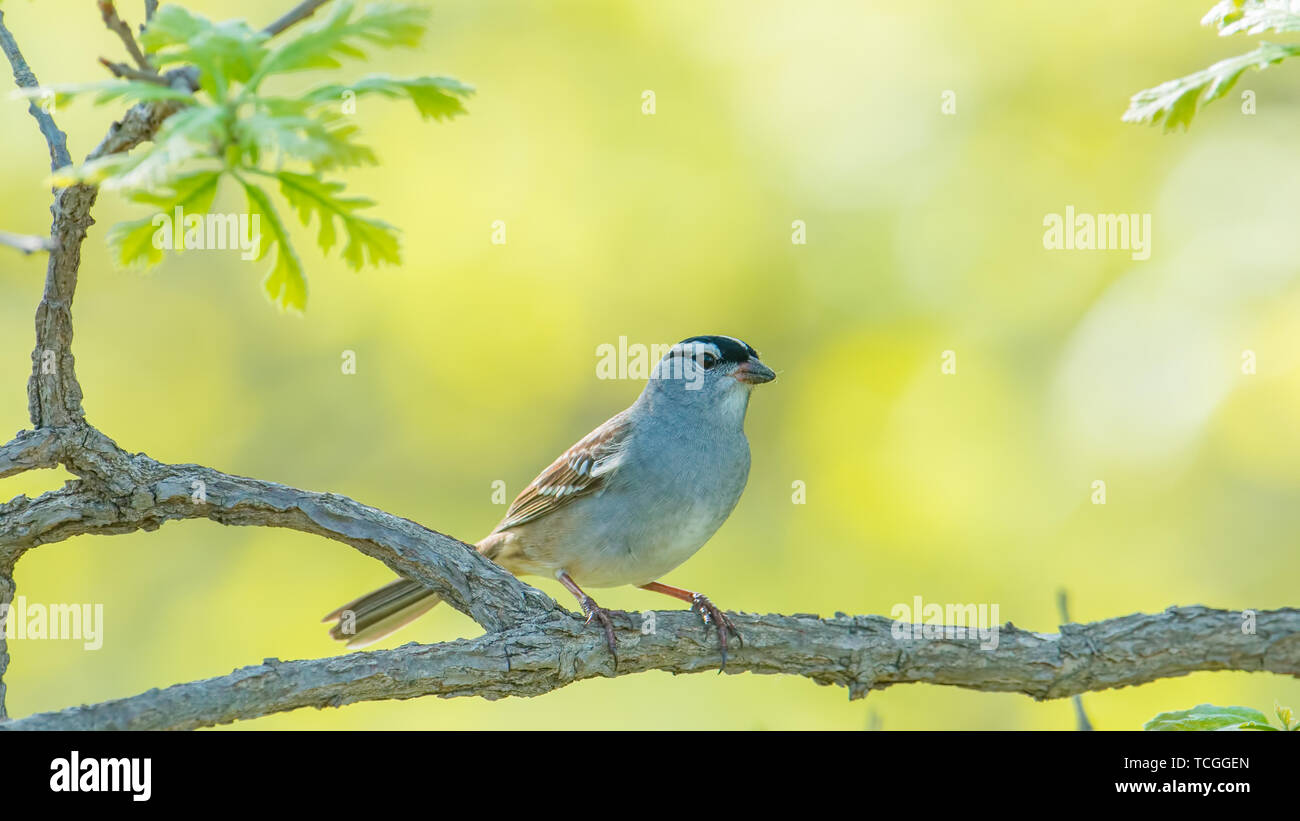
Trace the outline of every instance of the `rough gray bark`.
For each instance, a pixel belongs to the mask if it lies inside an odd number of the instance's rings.
[[[978,639],[902,639],[892,636],[893,621],[879,616],[833,617],[735,614],[746,645],[728,659],[727,673],[793,674],[848,688],[851,699],[900,683],[943,684],[978,690],[1023,693],[1038,699],[1061,698],[1088,691],[1127,686],[1204,670],[1261,670],[1294,674],[1300,667],[1300,610],[1259,612],[1255,635],[1243,634],[1241,613],[1187,606],[1155,614],[1138,614],[1087,625],[1067,625],[1060,634],[1042,635],[1005,625],[996,650],[980,650]],[[472,639],[293,662],[270,659],[222,677],[181,684],[128,698],[13,720],[4,729],[192,729],[306,707],[337,707],[360,701],[413,698],[423,696],[497,698],[541,695],[582,679],[660,670],[684,674],[718,669],[716,641],[691,612],[654,612],[654,633],[642,633],[641,624],[650,614],[632,614],[618,625],[619,659],[616,671],[600,632],[587,629],[577,615],[565,614]]]
[[[0,504],[0,605],[13,601],[13,565],[26,551],[74,536],[152,530],[171,520],[205,518],[224,525],[289,527],[345,543],[429,587],[488,631],[478,638],[307,661],[269,661],[223,677],[182,684],[128,698],[5,722],[3,677],[10,659],[0,632],[0,721],[5,729],[177,729],[207,726],[303,707],[430,695],[495,697],[539,695],[585,678],[660,670],[677,673],[716,669],[720,659],[713,639],[690,612],[657,612],[619,625],[620,658],[616,671],[601,633],[452,537],[339,495],[313,492],[188,464],[169,465],[123,449],[85,420],[72,352],[72,313],[82,244],[98,190],[89,184],[55,189],[47,275],[36,317],[36,344],[28,390],[32,427],[0,447],[0,479],[30,470],[62,466],[78,477],[59,490]],[[996,650],[980,650],[978,639],[901,639],[891,635],[892,621],[880,617],[736,616],[746,642],[730,656],[728,672],[802,675],[822,684],[845,685],[853,698],[897,683],[922,682],[1054,698],[1206,670],[1245,670],[1300,675],[1300,611],[1260,612],[1254,634],[1241,631],[1242,615],[1194,606],[1062,628],[1060,635],[1041,635],[1005,625]],[[87,159],[127,150],[151,138],[177,103],[137,104],[113,128]],[[49,145],[52,168],[69,164],[66,139],[48,113],[34,103],[29,107]],[[37,85],[0,13],[0,43],[20,86]],[[272,36],[313,13],[326,0],[308,0],[265,29]],[[183,69],[163,75],[169,84],[194,90],[195,73]]]
[[[129,454],[89,425],[64,435],[76,437],[59,445],[30,446],[25,453],[59,453],[80,480],[31,500],[24,495],[0,506],[0,563],[12,564],[28,550],[81,534],[113,534],[156,529],[169,520],[203,518],[229,525],[283,527],[322,536],[348,544],[391,567],[396,573],[419,581],[440,594],[445,601],[491,631],[506,628],[549,614],[556,606],[549,596],[524,584],[466,544],[415,523],[336,494],[305,491],[272,482],[231,475],[201,465],[160,463],[143,454]],[[27,442],[38,434],[28,433],[16,441]]]

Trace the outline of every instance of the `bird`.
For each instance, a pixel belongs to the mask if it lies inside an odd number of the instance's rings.
[[[689,602],[707,629],[715,627],[725,668],[728,632],[743,646],[743,638],[730,618],[701,593],[667,585],[657,581],[695,554],[731,515],[746,485],[751,461],[744,423],[753,388],[777,378],[753,347],[735,337],[703,334],[672,345],[655,366],[637,400],[586,435],[556,459],[517,496],[493,531],[474,546],[479,553],[516,575],[553,576],[575,597],[589,624],[597,621],[617,664],[617,648],[611,615],[623,613],[601,608],[585,589],[634,586]],[[329,635],[353,648],[368,646],[413,621],[438,604],[441,598],[418,582],[402,578],[336,608],[321,620],[334,623]]]

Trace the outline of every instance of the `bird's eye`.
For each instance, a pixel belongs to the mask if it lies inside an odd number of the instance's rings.
[[[696,360],[704,369],[711,369],[717,365],[719,360],[715,355],[707,352],[704,352],[696,356]]]

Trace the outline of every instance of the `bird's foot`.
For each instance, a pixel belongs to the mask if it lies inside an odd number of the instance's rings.
[[[742,649],[744,644],[742,635],[728,616],[711,602],[704,594],[694,593],[691,598],[692,603],[691,610],[698,613],[703,620],[707,635],[707,628],[711,625],[717,629],[722,661],[720,672],[725,669],[728,644],[728,633],[732,634]]]
[[[609,650],[617,667],[617,651],[612,616],[617,615],[623,616],[627,615],[625,611],[608,609],[598,606],[591,597],[584,594],[580,600],[580,604],[586,617],[585,624],[591,624],[593,620],[597,620],[603,628]]]

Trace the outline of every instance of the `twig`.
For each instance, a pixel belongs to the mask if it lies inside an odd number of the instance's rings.
[[[54,247],[48,238],[28,235],[23,235],[0,231],[0,245],[7,245],[19,250],[28,255],[40,251],[50,251]]]
[[[265,28],[263,32],[269,36],[275,36],[304,19],[312,16],[319,7],[325,4],[329,0],[305,0]]]
[[[50,114],[33,99],[29,103],[29,112],[37,121],[40,129],[48,144],[51,160],[51,170],[56,170],[71,163],[66,143],[66,135],[58,128]],[[10,62],[17,85],[24,88],[38,88],[39,83],[23,57],[15,40],[4,23],[4,13],[0,10],[0,47]]]
[[[112,61],[101,57],[98,61],[117,77],[152,83],[164,86],[171,85],[167,79],[153,71],[146,71],[135,68],[125,63]]]
[[[119,15],[112,0],[98,0],[98,5],[104,22],[107,28],[117,34],[124,44],[128,52],[137,65],[142,71],[156,75],[157,73],[145,54],[142,52],[130,27]]]

